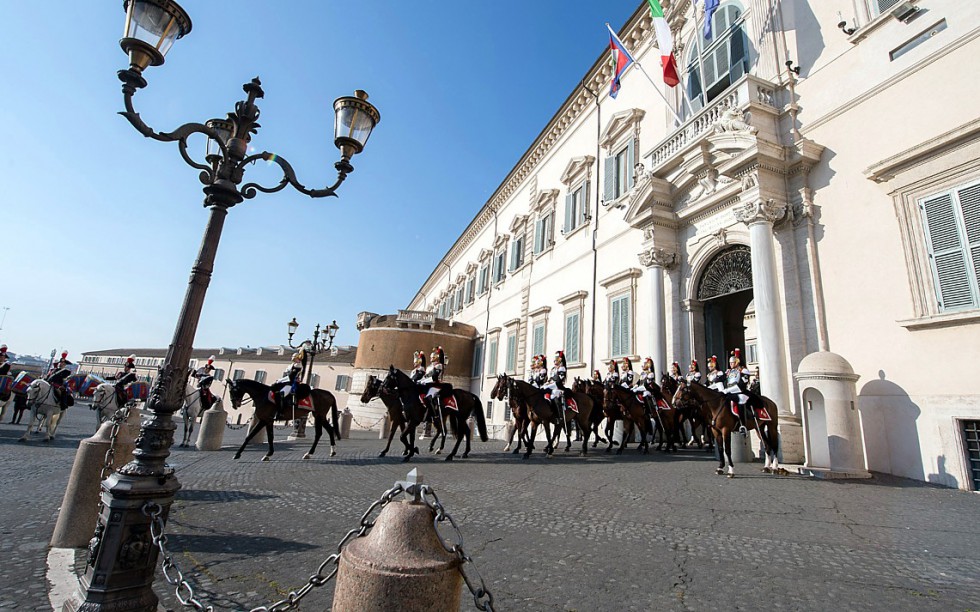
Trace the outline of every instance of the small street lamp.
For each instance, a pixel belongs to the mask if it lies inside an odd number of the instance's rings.
[[[158,598],[152,589],[159,553],[152,530],[163,528],[176,491],[181,487],[167,461],[173,441],[173,413],[181,407],[190,355],[227,210],[259,193],[275,193],[289,186],[313,198],[332,196],[353,168],[349,160],[363,149],[381,116],[362,90],[334,101],[335,116],[334,141],[341,158],[334,165],[338,179],[330,186],[311,190],[299,182],[290,163],[270,151],[246,156],[248,145],[259,129],[257,100],[265,96],[258,77],[243,86],[247,99],[237,102],[227,117],[183,125],[170,132],[158,132],[147,125],[133,107],[133,96],[148,84],[142,73],[149,67],[163,65],[165,56],[177,40],[191,32],[190,16],[174,0],[125,0],[125,29],[120,45],[129,58],[130,68],[118,72],[124,98],[125,111],[121,113],[142,136],[164,142],[177,142],[179,152],[185,163],[198,170],[210,214],[165,362],[147,401],[133,460],[103,481],[99,517],[90,545],[85,573],[81,580],[80,600],[67,602],[66,609],[156,611]],[[279,183],[270,187],[251,182],[241,186],[247,166],[259,160],[277,163],[283,175]],[[195,133],[208,136],[205,163],[197,162],[187,150],[187,138]]]
[[[331,350],[339,327],[334,319],[331,324],[323,326],[322,333],[323,337],[321,340],[321,324],[316,324],[312,341],[308,339],[295,346],[291,343],[299,325],[295,317],[287,324],[288,336],[288,345],[294,349],[303,348],[309,358],[305,370],[302,374],[302,379],[312,386],[313,366],[317,354],[323,352]],[[294,424],[293,438],[305,438],[306,419],[295,419]]]

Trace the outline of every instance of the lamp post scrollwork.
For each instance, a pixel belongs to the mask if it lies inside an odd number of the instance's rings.
[[[133,460],[103,481],[101,495],[102,508],[89,547],[89,557],[77,599],[65,603],[66,610],[157,610],[158,599],[152,589],[158,557],[157,549],[149,543],[151,518],[144,510],[150,505],[159,505],[164,521],[179,487],[173,468],[166,464],[176,427],[171,416],[181,407],[190,356],[225,217],[230,208],[261,193],[275,193],[289,186],[313,198],[333,196],[353,169],[350,159],[362,151],[380,116],[363,91],[335,100],[334,144],[340,152],[335,183],[327,187],[312,190],[299,182],[291,165],[280,156],[266,151],[247,156],[248,145],[260,128],[257,101],[265,95],[258,77],[242,86],[246,95],[224,119],[213,119],[200,123],[187,123],[167,133],[155,130],[145,123],[132,104],[136,92],[148,85],[143,73],[148,67],[161,65],[174,43],[192,30],[190,16],[174,0],[125,0],[126,22],[120,45],[129,58],[130,68],[119,71],[125,110],[121,113],[142,136],[163,142],[176,142],[182,159],[199,173],[209,217],[164,364],[148,399]],[[243,182],[246,168],[260,159],[277,164],[284,176],[273,186]],[[188,150],[187,139],[197,133],[208,138],[204,163],[195,160]]]

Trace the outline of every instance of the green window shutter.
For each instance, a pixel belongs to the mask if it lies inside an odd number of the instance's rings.
[[[485,369],[491,373],[496,371],[498,360],[498,341],[495,339],[489,343],[487,354],[487,360]]]
[[[581,191],[579,217],[579,224],[584,224],[588,216],[590,208],[590,202],[589,198],[590,188],[590,181],[586,181],[582,186]]]
[[[573,193],[566,194],[565,203],[565,213],[564,218],[563,233],[569,233],[573,227],[573,212],[574,198]]]
[[[970,252],[970,259],[973,269],[973,278],[975,295],[980,295],[980,184],[976,184],[957,191],[957,197],[959,201],[965,230],[967,245]],[[980,300],[978,300],[978,306],[980,306]]]
[[[627,190],[632,189],[634,181],[633,174],[634,174],[636,151],[636,138],[630,138],[627,149]]]
[[[483,340],[479,340],[475,343],[474,352],[474,356],[472,364],[471,377],[479,377],[482,373],[481,367],[482,367]]]
[[[617,177],[615,156],[611,156],[604,159],[604,173],[603,198],[604,202],[612,202],[616,197],[616,181]]]
[[[580,362],[579,339],[579,313],[574,313],[566,316],[565,345],[565,350],[566,360],[572,363]]]
[[[612,301],[610,315],[611,323],[611,327],[610,331],[611,335],[611,344],[610,350],[612,358],[622,355],[620,327],[621,325],[621,300],[617,299]]]
[[[510,334],[507,338],[506,369],[507,373],[514,373],[516,369],[516,334]]]
[[[629,296],[624,296],[622,299],[621,313],[622,311],[621,338],[621,346],[623,351],[623,355],[628,355],[632,352],[631,347],[631,322],[630,301]]]
[[[535,235],[534,250],[535,254],[542,252],[544,249],[544,218],[537,220],[535,224],[534,237]]]
[[[545,328],[543,324],[538,324],[533,328],[532,351],[535,355],[542,354],[545,352],[545,339],[544,334]]]
[[[951,193],[946,193],[923,201],[920,206],[923,214],[927,235],[927,246],[933,270],[940,310],[944,311],[975,307],[976,302],[968,269],[968,258],[963,242]]]

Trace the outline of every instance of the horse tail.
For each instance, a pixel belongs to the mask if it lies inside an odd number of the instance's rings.
[[[483,410],[482,402],[478,396],[472,395],[474,402],[474,412],[481,441],[486,442],[488,441],[488,436],[484,413]]]
[[[331,404],[330,408],[332,425],[334,430],[339,437],[340,432],[338,412],[338,408],[336,398],[330,393]]]

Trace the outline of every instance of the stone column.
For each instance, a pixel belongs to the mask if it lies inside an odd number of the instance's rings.
[[[773,238],[773,224],[786,215],[786,205],[773,200],[752,199],[734,211],[736,218],[748,226],[750,237],[753,291],[758,327],[758,351],[762,393],[772,399],[784,414],[794,413],[788,393],[789,388],[786,367],[785,338],[783,328]]]
[[[650,284],[651,289],[648,325],[651,330],[652,353],[656,374],[661,375],[666,371],[667,353],[666,312],[664,282],[664,276],[665,270],[673,266],[676,260],[676,254],[665,249],[656,247],[652,247],[638,254],[641,264],[649,268]]]

